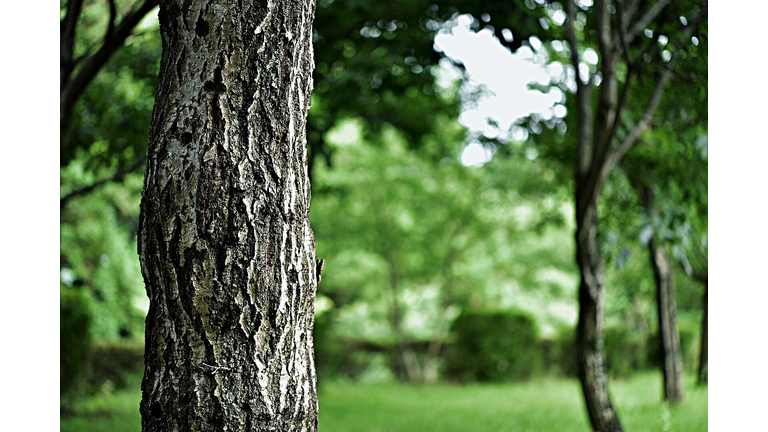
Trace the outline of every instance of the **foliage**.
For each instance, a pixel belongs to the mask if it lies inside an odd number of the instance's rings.
[[[109,342],[99,341],[94,344],[86,375],[86,380],[92,391],[104,390],[112,388],[117,389],[127,388],[140,381],[144,371],[144,341],[140,339],[130,339]]]
[[[640,370],[646,370],[649,368],[647,351],[647,346],[649,342],[649,335],[636,330],[632,330],[624,326],[614,326],[605,328],[605,351],[606,367],[609,374],[614,377],[628,377],[632,372]],[[661,364],[654,364],[658,367]],[[655,333],[653,336],[658,337]]]
[[[308,121],[308,138],[310,171],[314,168],[315,157],[322,154],[329,165],[333,148],[324,141],[324,134],[344,119],[351,116],[363,119],[374,133],[391,126],[398,129],[412,148],[421,146],[423,136],[428,135],[446,119],[457,118],[461,102],[452,88],[442,88],[439,82],[439,64],[442,54],[434,50],[434,35],[460,13],[469,13],[503,23],[495,28],[490,24],[485,24],[514,52],[524,40],[539,29],[538,18],[547,18],[541,11],[520,0],[501,4],[491,1],[465,0],[442,2],[419,0],[402,0],[384,3],[353,0],[340,1],[326,0],[318,2],[315,26],[316,61],[314,103],[320,103],[322,110],[311,110]],[[507,42],[501,35],[510,28],[515,28],[515,39]],[[437,153],[432,156],[440,160],[445,153]]]
[[[82,289],[70,288],[62,284],[61,288],[60,309],[60,391],[63,396],[78,392],[77,386],[89,359],[89,355],[92,342],[91,329],[91,306],[92,300],[86,291]]]
[[[146,305],[143,283],[136,254],[135,227],[137,222],[141,177],[137,175],[127,179],[125,186],[111,185],[73,202],[61,215],[60,236],[60,252],[63,284],[85,291],[92,300],[90,308],[93,337],[98,340],[115,340],[119,338],[141,337],[143,330],[144,311],[140,310]],[[80,181],[94,175],[85,171],[81,163],[74,163],[61,173],[62,181]]]
[[[362,371],[352,359],[352,346],[344,343],[339,339],[333,331],[333,315],[328,313],[323,313],[315,316],[315,323],[313,331],[315,354],[315,365],[319,378],[321,381],[327,378],[337,378],[341,376],[358,376]]]
[[[578,366],[576,356],[576,343],[575,338],[576,334],[576,330],[574,326],[570,326],[561,328],[555,337],[550,352],[551,362],[550,371],[557,375],[570,378],[577,378]]]
[[[326,140],[334,147],[336,165],[331,169],[320,163],[316,168],[312,215],[319,257],[326,260],[322,283],[318,288],[323,311],[316,322],[316,350],[319,370],[355,377],[366,375],[366,369],[377,370],[377,354],[394,354],[393,368],[397,369],[399,350],[413,348],[423,365],[431,348],[452,343],[447,337],[448,327],[461,309],[504,309],[515,305],[534,315],[548,335],[563,325],[572,325],[575,314],[574,294],[576,285],[572,260],[572,238],[568,233],[569,209],[563,206],[565,195],[555,181],[556,176],[536,161],[498,158],[481,169],[461,166],[452,158],[434,162],[420,150],[410,150],[397,131],[388,130],[381,134],[365,134],[362,119],[346,121],[330,131]],[[421,148],[459,141],[461,129],[449,124],[427,137]]]
[[[315,327],[317,366],[322,381],[336,375],[376,381],[390,379],[398,366],[399,344],[413,347],[423,365],[429,345],[441,342],[444,353],[453,342],[447,331],[460,312],[519,309],[529,317],[520,328],[537,327],[541,337],[529,339],[522,367],[508,365],[507,376],[498,372],[499,361],[474,375],[528,377],[531,359],[542,358],[546,370],[569,376],[575,373],[573,337],[576,305],[577,270],[573,262],[573,206],[567,203],[573,193],[576,115],[546,119],[536,115],[513,127],[527,129],[527,141],[495,144],[496,157],[481,168],[464,167],[457,162],[467,132],[455,119],[468,98],[455,82],[445,82],[442,55],[433,49],[434,35],[460,13],[472,13],[474,29],[488,28],[511,50],[529,46],[538,62],[560,63],[562,73],[550,83],[566,94],[567,113],[576,113],[572,71],[565,36],[557,18],[563,9],[559,2],[532,1],[494,2],[462,0],[448,4],[421,1],[385,3],[339,0],[317,2],[315,91],[309,117],[308,144],[313,180],[312,224],[317,240],[318,257],[326,259]],[[649,228],[668,241],[677,258],[687,260],[693,269],[706,270],[707,220],[706,83],[707,45],[705,30],[698,45],[687,45],[680,68],[659,107],[654,129],[643,133],[640,146],[628,155],[622,170],[615,171],[607,183],[600,208],[603,252],[609,259],[606,311],[609,327],[607,349],[612,372],[620,375],[650,365],[644,349],[655,343],[654,288],[641,240]],[[136,174],[71,201],[61,212],[62,324],[62,364],[71,370],[89,342],[76,336],[92,334],[101,350],[105,342],[141,337],[146,302],[135,250],[135,235],[142,175]],[[61,192],[63,196],[136,165],[145,153],[161,47],[155,18],[150,16],[98,74],[75,108],[69,145],[61,154]],[[700,288],[680,274],[677,279],[679,321],[688,367],[701,310]],[[88,3],[74,53],[82,54],[103,35],[109,10],[106,3]],[[625,134],[647,103],[653,83],[644,77],[636,85],[619,132]],[[646,184],[656,197],[658,215],[644,211],[634,185]],[[117,361],[90,369],[104,372],[118,387],[125,376],[114,373]],[[519,328],[503,334],[487,325],[483,329],[512,344]],[[466,341],[484,334],[469,332],[475,325],[458,322]],[[578,18],[586,30],[594,16],[588,6]],[[583,30],[584,51],[597,48],[590,32]],[[655,37],[672,34],[666,25],[651,28]],[[654,60],[642,66],[654,74],[664,65]]]
[[[85,159],[88,170],[109,172],[127,168],[145,156],[159,67],[160,53],[160,41],[156,33],[156,22],[153,26],[130,38],[125,47],[119,50],[90,85],[75,108],[73,116],[72,132],[68,146],[61,154],[61,163],[64,167],[77,158]]]
[[[465,311],[455,322],[452,329],[456,339],[450,351],[447,364],[447,375],[465,381],[492,381],[524,380],[541,371],[542,359],[541,352],[537,349],[538,331],[535,321],[530,315],[514,311],[496,312],[475,312]]]
[[[62,136],[61,167],[66,166],[76,158],[84,161],[89,170],[112,172],[130,167],[146,153],[146,146],[159,66],[161,45],[156,12],[147,14],[157,3],[152,1],[114,1],[117,28],[134,23],[130,28],[120,29],[120,34],[109,35],[110,3],[84,1],[73,33],[62,34],[62,92],[67,93],[67,103],[74,103],[70,116],[71,124],[62,116],[66,136]],[[91,68],[94,63],[99,65],[90,81],[79,83],[83,70]],[[73,2],[61,2],[62,21]],[[72,46],[71,59],[65,59],[65,51],[71,37]],[[85,86],[83,93],[70,88]],[[71,100],[72,91],[80,95]],[[65,75],[74,71],[74,76]]]

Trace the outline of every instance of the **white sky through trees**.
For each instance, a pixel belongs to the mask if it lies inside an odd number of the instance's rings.
[[[550,84],[550,75],[561,75],[563,70],[547,70],[542,63],[544,59],[537,59],[531,47],[523,46],[514,55],[503,47],[490,30],[486,29],[475,32],[470,27],[474,18],[468,15],[461,15],[447,28],[439,32],[435,39],[435,47],[455,61],[463,63],[471,81],[465,85],[465,89],[483,88],[483,96],[470,106],[465,106],[459,121],[470,130],[470,141],[462,155],[462,162],[466,165],[481,165],[491,159],[492,151],[471,138],[481,135],[504,140],[524,141],[528,134],[521,128],[513,128],[514,122],[533,113],[539,113],[544,120],[565,115],[565,107],[557,104],[564,103],[564,94],[556,88],[545,94],[528,88],[529,83]],[[535,50],[541,42],[534,38],[530,43]]]

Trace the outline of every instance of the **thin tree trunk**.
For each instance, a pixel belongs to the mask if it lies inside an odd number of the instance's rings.
[[[697,370],[697,385],[707,385],[708,381],[708,272],[705,266],[703,271],[694,268],[691,276],[694,280],[704,285],[703,305],[703,313],[701,326],[700,343],[699,362]],[[702,257],[705,262],[707,261],[706,254]]]
[[[659,327],[659,335],[662,353],[662,367],[664,383],[664,400],[671,403],[682,403],[684,399],[683,364],[679,333],[676,324],[676,302],[672,268],[663,248],[658,245],[655,239],[651,239],[649,244],[650,262],[653,269],[657,292],[657,311]]]
[[[598,112],[605,117],[594,120],[591,102],[591,80],[582,81],[577,72],[576,78],[577,88],[576,92],[578,121],[577,134],[577,151],[575,168],[576,246],[576,259],[580,274],[579,295],[579,314],[576,339],[578,374],[591,424],[594,430],[600,432],[621,432],[622,428],[608,393],[604,351],[604,341],[605,263],[599,249],[597,204],[606,176],[601,175],[604,170],[610,171],[618,161],[608,164],[611,140],[611,120],[616,117],[616,83],[608,83],[601,88]],[[615,80],[615,60],[611,59],[609,42],[610,22],[606,15],[604,2],[598,1],[595,6],[597,27],[602,55],[606,50],[608,54],[603,56],[601,68],[607,73],[607,81]],[[574,0],[565,3],[568,19],[567,32],[573,66],[578,72],[580,63],[578,44],[574,23],[576,16],[576,6]]]
[[[145,371],[140,409],[143,431],[317,430],[317,402],[312,333],[317,278],[314,239],[309,223],[310,186],[307,179],[305,126],[311,91],[313,0],[279,0],[264,2],[178,1],[162,1],[160,15],[163,52],[150,136],[139,229],[139,255],[150,304],[146,325]]]
[[[697,383],[700,385],[708,385],[708,280],[704,278],[705,291],[703,299],[703,314],[701,335],[700,352],[697,379]]]
[[[660,102],[667,82],[671,77],[674,60],[668,63],[668,68],[661,73],[643,114],[629,129],[620,141],[616,139],[626,102],[636,71],[628,49],[622,53],[620,41],[629,40],[623,23],[616,24],[611,1],[596,0],[592,9],[594,28],[588,30],[598,42],[601,82],[596,106],[594,111],[590,91],[596,85],[595,74],[583,81],[579,73],[582,64],[575,23],[577,16],[575,1],[566,1],[565,6],[567,20],[566,33],[571,53],[571,64],[576,72],[577,144],[575,171],[576,237],[576,252],[581,278],[579,292],[579,320],[577,328],[577,358],[580,378],[591,423],[595,431],[603,432],[623,431],[608,393],[603,349],[604,315],[604,260],[599,251],[597,206],[601,191],[613,170],[636,143],[643,131],[647,129]],[[669,2],[663,1],[647,10],[642,21],[653,21]],[[701,20],[707,15],[705,2],[703,9],[684,31],[684,40],[689,38]],[[622,61],[627,68],[621,100],[618,100],[619,66]]]
[[[618,432],[623,430],[619,421],[618,415],[613,407],[608,391],[604,352],[604,342],[605,264],[597,243],[598,223],[596,205],[592,204],[583,211],[583,218],[577,216],[576,247],[577,251],[577,261],[580,268],[581,278],[579,288],[579,318],[577,328],[577,351],[578,373],[591,423],[596,432]]]

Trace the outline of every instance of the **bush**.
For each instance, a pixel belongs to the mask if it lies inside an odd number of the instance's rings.
[[[134,339],[135,340],[105,341],[94,343],[91,352],[92,352],[85,377],[90,391],[106,388],[124,389],[132,386],[136,380],[140,381],[144,371],[144,340]]]
[[[64,395],[77,392],[82,383],[81,379],[88,362],[90,349],[92,345],[91,326],[91,300],[86,291],[61,285],[60,292],[60,394]]]
[[[553,344],[552,361],[554,365],[552,368],[555,373],[559,375],[573,378],[577,377],[578,371],[578,365],[576,355],[576,346],[575,339],[576,329],[573,327],[568,327],[559,331]]]
[[[465,312],[454,322],[453,331],[456,341],[449,350],[445,372],[448,377],[464,381],[497,381],[524,380],[541,371],[543,358],[538,345],[538,332],[534,319],[525,313],[513,311],[501,312]]]
[[[615,377],[627,377],[634,372],[648,369],[651,365],[647,362],[648,340],[648,335],[637,331],[633,331],[623,326],[621,327],[606,327],[604,335],[604,351],[606,359],[606,366],[609,373]]]
[[[102,389],[125,388],[135,384],[135,380],[140,378],[143,371],[143,358],[144,350],[143,341],[139,339],[129,340],[121,340],[117,342],[96,341],[93,336],[93,300],[88,291],[82,287],[68,287],[61,284],[60,295],[60,395],[63,406],[67,406],[76,398],[91,395]]]
[[[327,312],[315,317],[315,321],[313,334],[315,355],[315,362],[317,374],[322,378],[353,377],[362,371],[363,367],[356,361],[352,347],[348,344],[343,343],[335,333],[333,329],[334,323],[334,316],[332,312]]]

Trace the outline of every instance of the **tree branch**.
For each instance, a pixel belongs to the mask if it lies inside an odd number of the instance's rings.
[[[630,4],[627,8],[624,8],[624,12],[620,14],[621,18],[622,26],[625,30],[634,17],[637,11],[640,0],[632,0]],[[623,9],[623,2],[618,2],[622,4]]]
[[[660,76],[653,94],[643,115],[630,132],[608,158],[602,167],[598,182],[604,182],[612,170],[636,142],[640,135],[646,128],[649,124],[655,111],[659,104],[667,83],[673,71],[676,58],[670,61]],[[702,10],[683,32],[683,36],[690,42],[690,38],[693,32],[698,25],[707,15],[707,3],[705,2]]]
[[[580,61],[579,56],[577,39],[573,23],[575,22],[576,17],[574,0],[566,2],[566,11],[568,24],[567,29],[567,37],[571,50],[571,61],[576,73],[576,82],[579,87],[587,84],[581,80],[578,73]]]
[[[117,9],[114,0],[108,0],[109,5],[110,13],[107,29],[105,35],[103,39],[104,41],[104,45],[110,45],[114,34],[114,27],[117,14]]]
[[[595,5],[595,15],[600,55],[600,67],[602,82],[600,88],[600,94],[594,128],[593,158],[590,176],[596,174],[593,170],[598,170],[602,167],[611,147],[612,139],[610,133],[616,117],[616,109],[618,96],[617,91],[618,86],[616,73],[619,61],[619,50],[615,49],[613,43],[610,14],[608,10],[608,3],[604,0],[596,0]]]
[[[698,282],[706,285],[708,282],[708,270],[706,269],[700,271],[692,267],[691,268],[691,273],[689,274],[684,264],[679,260],[675,260],[680,268],[690,277],[694,280]]]
[[[650,8],[635,24],[632,29],[627,35],[627,41],[630,45],[634,39],[638,36],[640,32],[644,31],[648,26],[671,1],[672,0],[660,0]]]
[[[60,149],[65,149],[67,141],[67,134],[71,121],[72,112],[75,104],[82,95],[88,85],[111,57],[114,52],[122,46],[126,38],[131,35],[135,26],[153,9],[159,4],[159,0],[145,0],[141,5],[124,16],[120,23],[115,28],[113,12],[116,14],[114,2],[110,0],[110,23],[101,48],[96,52],[83,60],[82,64],[77,73],[71,80],[67,80],[61,88],[60,103]]]
[[[613,169],[636,142],[640,135],[646,128],[659,104],[668,80],[671,73],[669,67],[662,72],[650,101],[643,115],[629,134],[624,139],[620,145],[616,148],[608,158],[602,168],[600,175],[601,181],[605,180]]]
[[[632,85],[632,78],[640,73],[642,67],[642,63],[635,62],[630,58],[628,44],[624,44],[625,56],[627,63],[627,71],[625,83],[619,103],[616,109],[616,112],[610,132],[611,141],[616,135],[621,119],[621,114],[629,98],[630,92]],[[660,50],[660,44],[657,42],[660,35],[657,31],[652,40],[645,48],[641,54],[640,57],[650,52],[651,56],[655,56]],[[623,29],[619,29],[619,33],[623,44],[626,41]]]
[[[76,25],[82,9],[82,0],[70,0],[67,4],[67,11],[65,16],[60,25],[60,87],[62,90],[68,81],[76,62],[72,60],[74,49],[74,42],[76,34]]]
[[[589,102],[590,85],[589,81],[583,82],[579,75],[579,66],[580,62],[579,58],[578,45],[574,25],[576,17],[575,6],[575,0],[566,1],[567,27],[567,36],[571,51],[571,62],[574,68],[575,75],[575,79],[577,86],[576,96],[578,108],[577,110],[578,118],[577,166],[576,175],[581,176],[585,175],[589,170],[592,156],[589,145],[590,137],[591,108]]]
[[[121,181],[126,175],[136,171],[146,164],[146,155],[127,168],[119,171],[110,177],[98,181],[88,186],[77,189],[67,194],[60,199],[60,210],[63,210],[66,205],[71,199],[88,193],[100,187],[109,183]]]
[[[616,113],[614,119],[610,132],[610,137],[615,137],[618,131],[618,127],[621,121],[621,116],[622,112],[625,107],[629,97],[635,75],[637,70],[634,66],[627,64],[628,68],[625,81],[620,99],[616,109]]]
[[[619,42],[621,47],[624,53],[624,58],[626,63],[629,68],[632,68],[634,64],[634,60],[631,58],[630,54],[628,38],[627,33],[627,25],[628,20],[626,19],[627,13],[624,9],[624,2],[622,1],[617,2],[618,8],[618,13],[621,18],[620,19],[619,27],[617,32],[619,37]]]

